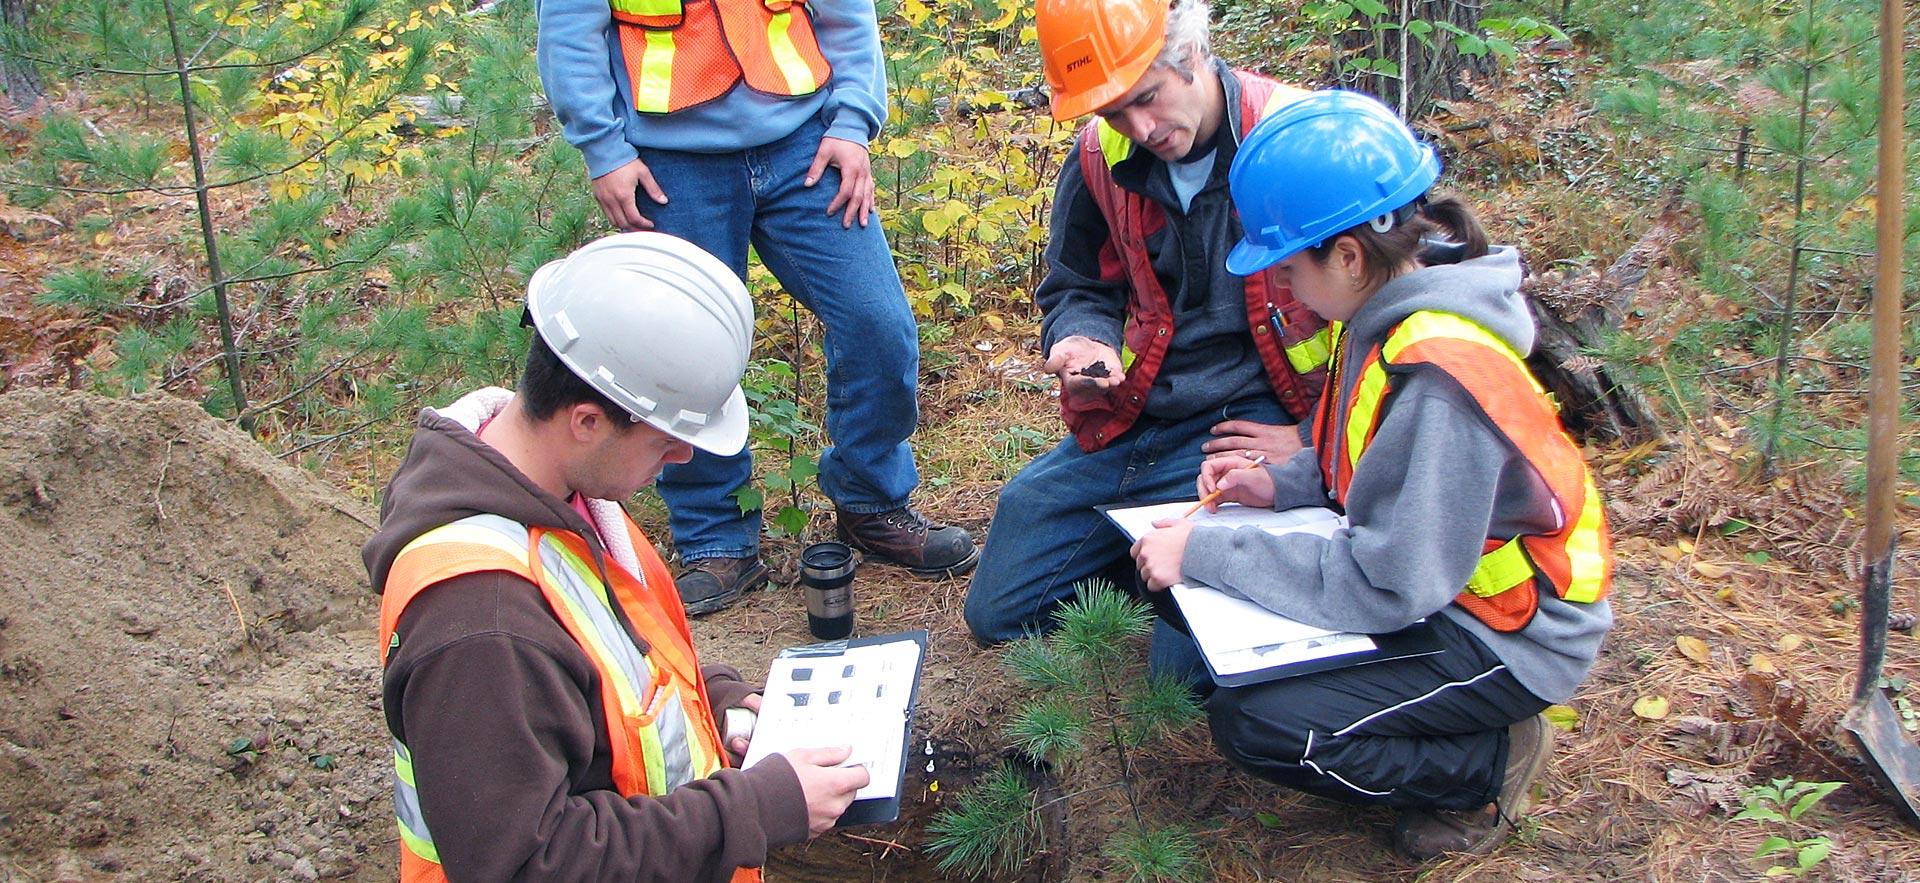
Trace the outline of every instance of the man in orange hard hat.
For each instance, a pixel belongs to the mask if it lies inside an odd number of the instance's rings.
[[[1277,464],[1303,447],[1299,427],[1318,399],[1329,351],[1323,322],[1270,273],[1237,278],[1224,267],[1227,252],[1243,233],[1228,194],[1227,172],[1240,141],[1267,112],[1306,92],[1230,68],[1211,55],[1206,0],[1069,0],[1038,0],[1036,23],[1056,120],[1091,114],[1059,176],[1051,223],[1048,275],[1035,294],[1043,313],[1044,368],[1061,379],[1061,414],[1072,436],[1025,467],[1004,489],[964,609],[976,638],[989,644],[1048,627],[1053,609],[1073,597],[1078,581],[1111,573],[1132,582],[1127,538],[1103,524],[1095,505],[1190,498],[1201,461],[1210,455],[1263,455]],[[1189,642],[1156,638],[1154,664],[1161,671],[1197,672]]]

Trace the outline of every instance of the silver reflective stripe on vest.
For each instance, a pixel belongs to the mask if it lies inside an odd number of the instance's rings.
[[[407,849],[420,857],[437,864],[438,856],[420,806],[410,753],[404,744],[395,738],[392,742],[394,762],[394,804],[400,835]]]
[[[540,542],[541,567],[554,580],[555,586],[571,600],[576,611],[584,613],[601,644],[628,680],[638,697],[653,681],[653,668],[615,617],[606,588],[595,575],[575,567],[558,541],[548,538]],[[662,783],[648,782],[649,790],[660,795],[696,779],[690,750],[688,718],[675,690],[672,701],[660,708],[652,725],[658,738],[666,780]],[[638,717],[649,709],[629,708],[625,712]]]

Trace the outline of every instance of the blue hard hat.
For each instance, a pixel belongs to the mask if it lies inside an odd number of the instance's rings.
[[[1246,234],[1228,255],[1226,267],[1237,275],[1249,275],[1357,225],[1398,210],[1424,195],[1438,178],[1441,164],[1431,148],[1420,142],[1395,113],[1372,96],[1350,91],[1328,90],[1301,97],[1259,121],[1238,150],[1229,173],[1231,195]]]

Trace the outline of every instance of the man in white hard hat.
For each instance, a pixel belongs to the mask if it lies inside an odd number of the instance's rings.
[[[732,270],[693,244],[659,233],[630,233],[599,240],[539,270],[529,283],[526,320],[535,330],[518,390],[483,388],[442,409],[423,409],[410,450],[384,494],[381,528],[363,550],[373,585],[383,596],[380,627],[385,718],[392,736],[403,880],[498,879],[756,880],[768,850],[829,829],[869,777],[862,767],[841,768],[847,747],[800,750],[739,771],[759,696],[733,669],[699,661],[671,573],[620,505],[671,463],[685,462],[694,448],[727,455],[744,446],[747,417],[739,381],[750,349],[754,317],[747,292]]]

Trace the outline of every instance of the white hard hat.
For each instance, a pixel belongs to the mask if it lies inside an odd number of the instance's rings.
[[[658,232],[635,232],[606,236],[538,269],[528,282],[527,309],[534,328],[562,362],[593,388],[630,412],[631,416],[696,447],[722,456],[742,450],[747,434],[747,407],[739,383],[750,353],[754,320],[751,300],[740,278],[719,260],[690,242]]]

